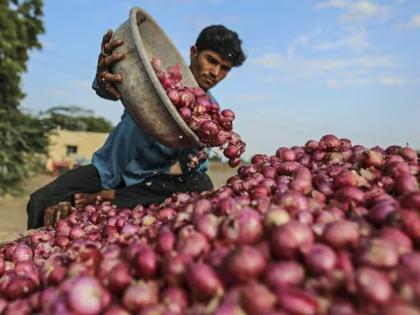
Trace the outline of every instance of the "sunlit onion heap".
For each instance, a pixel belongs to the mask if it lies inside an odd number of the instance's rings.
[[[259,154],[254,156],[250,165],[241,166],[236,176],[231,177],[221,189],[200,194],[177,193],[162,203],[144,207],[140,205],[132,209],[118,209],[109,203],[86,206],[82,212],[74,209],[68,218],[60,220],[53,229],[39,229],[15,241],[0,246],[0,314],[134,314],[149,315],[154,314],[281,315],[371,315],[420,315],[420,224],[419,157],[412,148],[398,146],[366,148],[328,134],[318,141],[310,140],[303,147],[279,148],[273,156]]]
[[[232,131],[235,115],[233,111],[229,109],[220,110],[220,106],[207,95],[204,90],[198,87],[193,88],[184,86],[182,82],[182,77],[179,64],[167,68],[166,72],[161,70],[161,63],[159,59],[153,58],[151,64],[168,96],[172,103],[177,109],[182,118],[199,138],[203,144],[209,147],[218,147],[223,150],[224,155],[229,159],[228,164],[232,167],[237,167],[240,163],[240,156],[245,152],[245,144],[241,139],[239,135]]]

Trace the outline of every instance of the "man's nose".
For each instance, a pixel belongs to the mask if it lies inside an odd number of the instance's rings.
[[[213,66],[214,67],[211,67],[210,73],[214,78],[218,78],[217,77],[220,71],[220,67],[218,66]]]

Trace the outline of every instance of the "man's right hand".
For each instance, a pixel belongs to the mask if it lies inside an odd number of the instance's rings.
[[[99,54],[98,61],[96,77],[97,81],[99,85],[106,93],[115,98],[121,99],[121,96],[116,87],[114,83],[121,83],[123,78],[120,74],[112,74],[110,71],[111,66],[125,58],[125,53],[112,53],[114,49],[122,45],[123,41],[119,39],[117,40],[111,40],[113,34],[112,30],[108,30],[106,34],[104,35],[101,46],[101,53]]]

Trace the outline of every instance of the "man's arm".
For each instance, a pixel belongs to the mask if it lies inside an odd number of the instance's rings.
[[[103,98],[113,100],[117,100],[121,98],[121,96],[116,87],[114,83],[121,83],[123,79],[120,74],[114,74],[110,72],[110,68],[116,63],[120,61],[125,58],[125,53],[112,53],[114,49],[122,45],[124,41],[120,40],[111,40],[113,34],[112,30],[108,30],[104,36],[101,45],[101,51],[98,58],[97,71],[95,78],[93,82],[92,87],[96,92],[97,95]]]

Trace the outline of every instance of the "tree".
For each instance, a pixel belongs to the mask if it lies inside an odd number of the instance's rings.
[[[48,127],[43,120],[30,114],[24,113],[20,110],[19,106],[24,94],[20,88],[21,75],[26,69],[30,49],[42,48],[37,36],[44,32],[42,17],[43,4],[41,0],[0,0],[0,142],[1,146],[0,153],[0,194],[13,190],[26,175],[28,170],[28,162],[38,153],[45,153],[48,145]]]
[[[95,116],[92,110],[85,109],[78,106],[59,106],[53,107],[42,113],[42,117],[49,123],[52,128],[60,127],[62,129],[77,131],[104,132],[110,132],[113,127],[111,123],[104,118]]]

